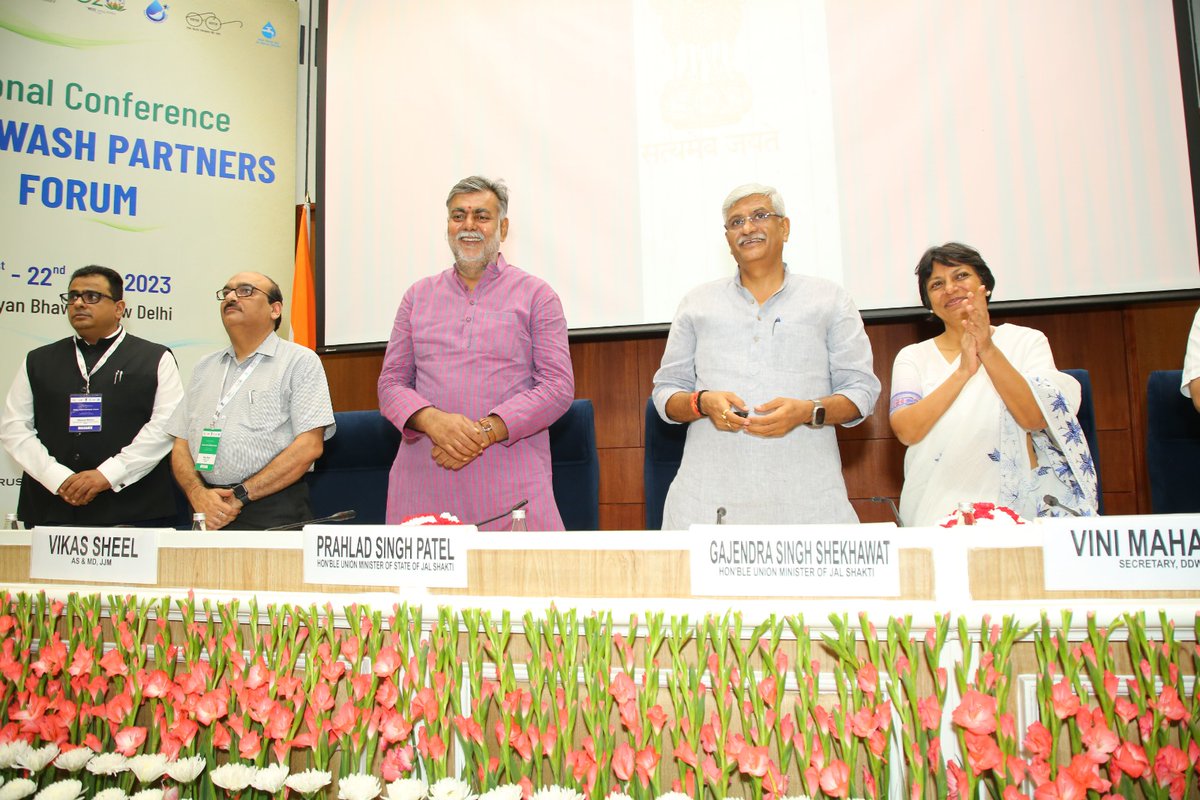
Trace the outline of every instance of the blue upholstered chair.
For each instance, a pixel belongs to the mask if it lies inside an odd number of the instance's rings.
[[[337,430],[334,436],[325,442],[323,455],[316,463],[314,472],[307,476],[314,515],[320,518],[349,508],[357,512],[354,524],[385,524],[389,472],[401,440],[401,433],[376,410],[365,411],[335,412]]]
[[[1096,474],[1098,498],[1098,513],[1103,515],[1104,511],[1099,458],[1098,443],[1092,389],[1089,372],[1084,369],[1064,369],[1060,371],[1077,379],[1081,388],[1081,402],[1077,417],[1089,446]]]
[[[575,399],[565,414],[550,427],[549,431],[553,476],[553,488],[556,502],[566,530],[599,530],[599,465],[595,434],[594,411],[592,402],[587,399]]]
[[[654,407],[653,400],[648,399],[645,413],[644,466],[645,523],[647,531],[661,529],[664,503],[669,488],[681,463],[688,425],[671,424],[663,421]]]
[[[1153,513],[1177,513],[1200,512],[1200,480],[1197,476],[1200,465],[1200,417],[1190,400],[1180,393],[1182,370],[1151,371],[1147,389],[1147,429],[1146,454]]]

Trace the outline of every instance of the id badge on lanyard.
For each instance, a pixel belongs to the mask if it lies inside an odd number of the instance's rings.
[[[215,467],[222,431],[217,422],[224,408],[231,401],[238,391],[251,375],[261,359],[261,354],[254,354],[252,362],[247,365],[242,373],[226,393],[220,399],[214,412],[212,423],[201,431],[201,438],[194,467],[198,472],[212,472]],[[227,377],[228,369],[228,363],[226,363],[225,373]],[[225,383],[224,377],[221,385]]]
[[[102,431],[102,394],[90,392],[90,379],[107,361],[119,347],[126,335],[123,328],[114,342],[89,372],[77,346],[75,352],[79,369],[84,381],[84,393],[70,394],[69,401],[68,429],[69,433],[97,433]],[[115,380],[119,380],[121,374],[119,370]]]

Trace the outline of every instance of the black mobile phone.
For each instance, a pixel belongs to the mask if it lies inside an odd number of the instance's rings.
[[[749,410],[741,410],[736,408],[732,408],[733,413],[738,416],[746,419],[749,415]]]

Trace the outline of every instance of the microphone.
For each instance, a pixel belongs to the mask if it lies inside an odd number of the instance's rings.
[[[889,506],[895,521],[898,526],[903,526],[903,524],[896,505],[894,501],[889,497],[878,496],[874,496],[869,499],[876,503],[887,503]]]
[[[723,520],[727,513],[725,507],[722,506],[717,508],[716,515],[716,525],[724,525]]]
[[[1048,506],[1054,508],[1059,508],[1065,511],[1070,515],[1076,517],[1080,517],[1084,516],[1081,512],[1071,507],[1061,503],[1055,496],[1048,494],[1043,497],[1043,502]]]
[[[522,508],[528,504],[528,499],[522,499],[509,509],[494,516],[485,519],[473,524],[477,527],[500,519],[511,514],[514,511]]]
[[[298,530],[308,525],[351,520],[356,517],[356,510],[344,510],[324,517],[317,518],[275,527],[266,528],[265,531],[281,531]]]

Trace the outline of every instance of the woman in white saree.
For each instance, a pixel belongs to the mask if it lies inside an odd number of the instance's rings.
[[[1066,514],[1062,505],[1086,515],[1096,514],[1096,477],[1092,457],[1076,417],[1081,391],[1076,379],[1057,371],[1046,337],[1037,330],[1009,324],[992,327],[987,306],[996,280],[978,252],[962,244],[950,243],[925,251],[916,270],[922,303],[944,324],[944,331],[934,338],[903,348],[895,360],[891,385],[890,424],[898,439],[908,447],[899,513],[905,526],[931,525],[953,512],[960,502],[992,502],[1011,508],[1026,518]],[[1058,505],[1047,505],[1043,499],[1049,494]]]

